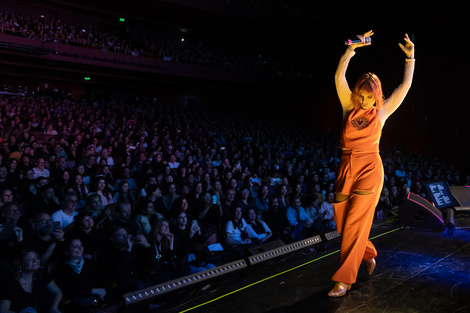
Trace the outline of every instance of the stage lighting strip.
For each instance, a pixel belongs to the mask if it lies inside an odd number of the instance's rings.
[[[331,231],[333,232],[326,233],[325,236],[328,241],[335,239],[341,236],[340,235],[337,231]]]
[[[251,287],[266,281],[282,275],[307,265],[311,263],[315,262],[339,252],[339,250],[335,251],[327,254],[297,266],[282,272],[276,274],[253,283],[233,291],[221,296],[208,301],[187,309],[179,312],[179,313],[183,313],[188,312],[206,305],[224,298],[228,296],[239,292],[243,290]],[[376,236],[369,239],[372,240],[391,233],[400,230],[405,227],[400,227],[395,229]]]
[[[278,248],[274,249],[252,256],[248,258],[250,265],[253,265],[267,260],[273,258],[298,250],[317,243],[322,241],[321,240],[320,236],[316,236],[303,240]]]
[[[229,263],[201,272],[157,285],[136,291],[127,293],[123,296],[126,304],[131,304],[166,293],[171,291],[177,289],[222,275],[248,267],[244,260],[239,260]]]

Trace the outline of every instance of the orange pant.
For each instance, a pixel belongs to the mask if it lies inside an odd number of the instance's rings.
[[[333,203],[334,209],[334,216],[338,232],[342,235],[342,240],[340,254],[340,266],[336,273],[332,276],[333,281],[341,282],[350,284],[355,283],[358,270],[363,260],[368,260],[377,256],[377,252],[372,243],[368,240],[376,206],[378,202],[382,188],[384,175],[382,162],[378,153],[367,153],[352,151],[343,151],[339,168],[336,189],[336,193],[350,196],[347,200],[337,203]]]

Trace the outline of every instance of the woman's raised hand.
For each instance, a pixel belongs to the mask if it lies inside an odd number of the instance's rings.
[[[361,35],[357,35],[357,38],[361,40],[362,44],[366,45],[370,45],[371,44],[370,42],[366,42],[366,38],[369,37],[370,37],[375,33],[371,30]]]
[[[404,51],[408,59],[414,59],[414,44],[409,38],[408,34],[405,34],[405,38],[404,39],[406,43],[405,42],[405,47],[403,44],[399,43],[400,48]]]
[[[370,37],[375,33],[371,30],[369,31],[364,33],[364,34],[355,36],[362,42],[358,43],[350,44],[348,48],[353,50],[356,48],[371,45],[371,41],[366,39],[366,38]]]

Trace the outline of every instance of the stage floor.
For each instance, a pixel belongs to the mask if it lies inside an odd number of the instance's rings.
[[[391,313],[432,312],[470,312],[470,214],[456,216],[457,231],[453,236],[440,232],[417,228],[401,228],[396,220],[374,225],[371,234],[371,239],[378,251],[377,266],[374,273],[370,276],[366,273],[365,264],[360,269],[357,281],[346,296],[341,298],[328,298],[327,294],[334,284],[330,279],[337,266],[338,260],[339,239],[331,240],[325,252],[313,252],[307,249],[251,267],[238,274],[212,282],[207,290],[191,294],[180,293],[178,301],[170,300],[165,303],[160,298],[161,307],[151,312],[221,312],[225,313],[234,312],[298,312],[386,312]]]

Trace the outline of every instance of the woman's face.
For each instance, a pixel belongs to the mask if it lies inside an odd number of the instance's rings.
[[[183,199],[182,201],[181,208],[182,211],[186,211],[188,209],[189,205],[187,199]]]
[[[82,165],[81,165],[77,168],[77,172],[82,175],[84,174],[85,170],[84,166]]]
[[[237,222],[238,221],[242,218],[242,209],[239,207],[237,207],[234,212],[234,218]]]
[[[249,209],[248,212],[248,217],[250,221],[252,221],[256,220],[256,214],[255,210],[251,209]]]
[[[62,177],[64,180],[64,181],[68,181],[70,178],[70,173],[68,171],[64,171]]]
[[[106,185],[106,184],[105,180],[99,180],[97,184],[97,189],[100,191],[104,190],[104,189]]]
[[[38,268],[39,270],[40,261],[36,252],[32,251],[29,251],[25,256],[22,266],[23,271],[36,271]]]
[[[83,183],[83,179],[81,175],[76,175],[75,178],[75,182],[77,185],[81,185]]]
[[[85,216],[81,222],[81,225],[83,229],[91,229],[94,225],[94,221],[92,217],[90,216]]]
[[[150,202],[149,202],[146,207],[145,213],[147,214],[145,215],[151,215],[155,213],[155,211],[154,204]]]
[[[80,240],[78,239],[74,239],[71,243],[67,251],[67,253],[70,259],[77,259],[82,257],[84,249],[82,244]]]
[[[376,101],[375,100],[374,94],[372,91],[362,90],[360,91],[359,92],[359,97],[361,108],[365,110],[369,109],[373,107]]]
[[[162,222],[157,231],[162,235],[166,235],[169,234],[169,226],[168,222],[164,221],[166,222]]]
[[[237,180],[232,178],[230,181],[230,184],[231,188],[235,189],[238,185]]]
[[[195,188],[195,192],[199,194],[202,193],[203,187],[202,189],[202,185],[201,183],[197,183]]]
[[[129,191],[129,187],[128,183],[124,183],[121,187],[122,194],[123,193],[127,193]]]
[[[168,192],[171,194],[175,194],[176,192],[176,185],[172,184],[170,184],[168,188]]]
[[[268,188],[267,186],[263,186],[262,191],[262,195],[263,197],[267,197],[269,192]]]
[[[288,192],[287,186],[282,186],[281,189],[281,195],[285,196],[286,194],[287,196],[287,190]]]

